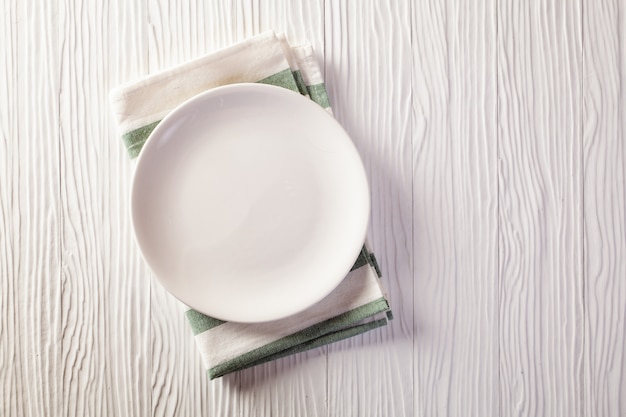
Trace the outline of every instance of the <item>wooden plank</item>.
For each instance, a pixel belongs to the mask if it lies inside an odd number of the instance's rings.
[[[7,1],[0,4],[0,416],[55,416],[60,408],[59,394],[61,387],[59,383],[60,371],[56,366],[60,358],[59,334],[61,329],[59,303],[60,293],[60,267],[59,232],[61,220],[59,205],[59,108],[58,104],[59,74],[59,57],[57,40],[55,36],[58,26],[54,4],[33,5],[27,2]]]
[[[148,415],[150,411],[149,360],[149,289],[148,271],[141,260],[132,235],[129,212],[129,189],[132,167],[118,136],[108,99],[109,91],[128,78],[141,75],[147,69],[146,11],[142,4],[112,0],[103,2],[72,1],[58,4],[60,50],[62,74],[58,99],[60,104],[61,150],[60,159],[63,226],[61,230],[62,248],[62,301],[55,306],[62,312],[62,361],[57,365],[62,376],[62,407],[64,415]]]
[[[540,1],[521,2],[505,0],[498,3],[499,198],[500,246],[499,266],[500,278],[500,408],[503,415],[547,415],[582,416],[583,302],[581,260],[582,249],[581,140],[581,72],[582,56],[580,3],[567,1],[544,2]]]
[[[499,416],[498,373],[498,225],[496,63],[496,1],[467,2],[417,2],[413,11],[414,76],[413,81],[414,234],[415,272],[415,381],[416,415]]]
[[[328,415],[391,416],[413,416],[413,278],[411,134],[411,39],[410,2],[343,1],[326,1],[326,60],[325,71],[330,100],[336,117],[352,137],[364,162],[370,183],[372,205],[369,238],[382,269],[395,318],[387,327],[329,346],[328,369]]]
[[[626,416],[626,219],[624,215],[626,204],[625,180],[626,174],[626,104],[623,85],[626,75],[626,4],[622,1],[587,1],[584,6],[583,21],[583,138],[584,172],[583,192],[584,198],[584,251],[585,301],[584,414],[588,416]]]
[[[258,415],[287,416],[323,416],[326,412],[326,362],[325,349],[319,349],[262,365],[209,382],[195,347],[194,341],[178,304],[157,283],[153,283],[151,300],[153,415],[157,416],[174,414],[182,416],[213,415],[254,416]],[[268,30],[286,33],[290,41],[297,43],[310,40],[320,56],[323,52],[323,1],[305,2],[277,1],[267,4],[257,1],[243,1],[233,2],[196,2],[177,4],[165,1],[149,2],[150,38],[150,70],[154,71],[177,64]]]

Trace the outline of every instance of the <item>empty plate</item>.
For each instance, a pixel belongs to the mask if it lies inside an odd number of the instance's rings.
[[[364,242],[369,213],[369,192],[363,165],[351,140],[334,118],[312,101],[287,89],[259,84],[237,84],[211,89],[183,103],[158,124],[143,147],[138,159],[132,187],[131,203],[133,227],[144,259],[165,288],[188,306],[213,317],[228,321],[255,322],[274,320],[296,313],[316,303],[332,291],[350,270]]]

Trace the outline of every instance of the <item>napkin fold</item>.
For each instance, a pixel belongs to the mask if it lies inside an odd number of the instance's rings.
[[[283,319],[262,323],[244,323],[226,322],[207,316],[186,306],[185,313],[193,333],[205,367],[211,379],[268,361],[354,336],[386,324],[392,317],[376,259],[365,243],[352,269],[335,290],[321,301],[303,312]],[[228,84],[247,82],[265,83],[290,89],[308,97],[332,114],[323,78],[311,45],[291,47],[283,36],[267,32],[210,54],[117,88],[111,94],[111,103],[118,122],[122,140],[131,158],[137,157],[143,145],[154,128],[167,114],[184,101],[206,90]]]

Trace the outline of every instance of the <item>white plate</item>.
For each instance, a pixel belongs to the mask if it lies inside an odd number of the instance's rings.
[[[319,301],[337,286],[353,265],[364,242],[369,213],[369,192],[363,165],[351,140],[335,119],[312,101],[287,89],[259,84],[238,84],[210,90],[187,101],[166,117],[151,134],[138,157],[131,195],[132,220],[137,240],[145,260],[164,287],[182,302],[203,313],[227,321],[254,322],[274,320],[299,312]]]

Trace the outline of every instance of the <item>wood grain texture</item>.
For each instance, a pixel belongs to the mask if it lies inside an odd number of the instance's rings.
[[[0,416],[57,416],[61,408],[58,395],[61,390],[58,377],[63,371],[56,366],[60,357],[60,267],[59,238],[60,220],[59,197],[59,112],[58,97],[60,68],[56,32],[58,28],[54,4],[37,5],[16,1],[5,1],[0,6],[0,284]]]
[[[584,414],[590,416],[626,416],[626,220],[625,216],[626,200],[625,180],[626,176],[626,102],[624,82],[626,78],[626,6],[625,1],[598,1],[585,3],[583,17],[584,60],[583,65],[583,104],[584,206],[584,251],[585,297]]]
[[[411,137],[411,69],[410,2],[342,1],[326,1],[326,56],[325,75],[331,103],[336,117],[353,139],[364,162],[370,184],[372,208],[369,235],[372,247],[380,263],[395,319],[384,328],[329,346],[328,371],[328,416],[413,416],[413,288]]]
[[[463,2],[418,2],[412,13],[414,74],[413,79],[413,154],[414,208],[415,380],[416,415],[499,416],[498,369],[498,285],[497,262],[498,257],[497,216],[498,212],[496,110],[495,1]]]
[[[108,96],[109,90],[130,77],[142,74],[147,66],[145,26],[146,12],[141,4],[112,1],[85,4],[79,0],[58,4],[59,35],[62,74],[59,97],[61,116],[60,124],[61,150],[59,162],[61,170],[62,231],[62,300],[57,306],[62,315],[62,357],[58,366],[62,382],[61,395],[63,414],[89,416],[112,415],[127,416],[148,415],[150,411],[149,360],[149,314],[150,290],[147,269],[140,257],[133,238],[128,212],[131,169],[112,120]]]
[[[251,416],[263,415],[284,416],[326,416],[326,347],[263,365],[209,382],[195,347],[195,343],[178,303],[157,284],[153,283],[151,293],[152,392],[153,416],[177,416],[216,415]],[[149,59],[151,72],[177,64],[268,30],[284,32],[293,44],[311,41],[319,56],[323,58],[323,3],[319,1],[297,3],[286,0],[270,2],[257,1],[172,3],[167,1],[151,2],[149,6]]]
[[[5,2],[0,3],[0,416],[429,416],[626,416],[626,149],[625,145],[626,7],[624,0],[539,1],[481,0],[475,2],[339,0],[102,1]],[[336,117],[354,138],[371,182],[372,208],[369,237],[382,267],[395,318],[389,326],[358,337],[209,381],[180,305],[153,280],[134,242],[127,205],[133,166],[120,143],[107,93],[118,85],[209,52],[269,29],[286,32],[291,42],[312,41],[322,65]]]
[[[505,0],[498,3],[498,98],[499,120],[499,259],[500,293],[499,318],[501,415],[545,415],[582,416],[583,307],[581,259],[582,250],[581,139],[581,72],[582,56],[580,3],[565,1],[545,2],[539,1],[521,2]]]

